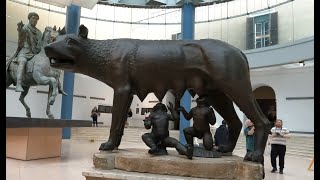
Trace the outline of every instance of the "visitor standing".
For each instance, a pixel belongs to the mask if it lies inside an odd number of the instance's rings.
[[[95,106],[91,112],[91,116],[93,121],[93,127],[96,127],[94,126],[98,127],[98,124],[97,119],[99,115],[100,117],[100,113],[98,111],[97,107]]]
[[[274,126],[271,130],[271,138],[270,142],[271,146],[271,164],[273,168],[271,172],[273,173],[277,171],[276,159],[279,155],[279,166],[280,170],[279,173],[282,174],[283,174],[284,165],[284,161],[286,150],[286,143],[287,139],[289,136],[289,132],[286,127],[285,129],[283,126],[283,121],[279,119],[277,119],[275,123],[275,128]]]

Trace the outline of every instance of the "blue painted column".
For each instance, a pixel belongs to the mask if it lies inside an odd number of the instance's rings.
[[[61,119],[71,120],[72,118],[73,101],[74,83],[74,73],[65,71],[64,73],[63,86],[63,90],[69,95],[65,96],[62,96],[61,117]],[[71,5],[67,7],[66,18],[66,32],[67,34],[74,33],[78,33],[78,29],[80,25],[80,6]],[[67,128],[63,128],[62,133],[62,138],[65,139],[70,139],[70,129],[69,127]]]
[[[183,4],[182,9],[182,13],[181,30],[182,40],[193,40],[194,38],[194,34],[195,14],[195,7],[193,3],[189,2]],[[179,126],[180,136],[179,136],[181,144],[186,144],[186,141],[183,133],[183,129],[187,127],[190,127],[190,121],[187,121],[182,114],[181,112],[180,114],[180,128]],[[186,91],[183,96],[180,102],[181,106],[185,108],[188,113],[190,111],[191,103],[191,96],[188,91]]]

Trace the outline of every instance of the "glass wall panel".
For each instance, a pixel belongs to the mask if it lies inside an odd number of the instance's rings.
[[[270,0],[266,1],[269,3],[269,6],[273,6],[277,4],[277,0]]]
[[[208,19],[209,7],[207,6],[203,6],[201,7],[197,7],[195,10],[195,20],[196,22],[201,21],[207,21]]]
[[[53,27],[55,24],[58,30],[60,26],[60,28],[61,30],[64,26],[65,28],[66,18],[65,14],[61,14],[53,12],[49,12],[48,19],[48,25]]]
[[[228,9],[227,6],[228,8],[228,3],[221,3],[221,18],[227,18],[228,13]]]
[[[240,11],[241,13],[239,14],[246,14],[247,12],[247,1],[245,0],[237,0],[240,1]]]
[[[114,20],[115,10],[115,6],[111,6],[101,5],[97,4],[99,5],[96,5],[98,10],[97,9],[98,13],[97,11],[97,17],[100,19],[109,20],[113,21]]]
[[[81,17],[80,20],[80,25],[82,24],[88,28],[88,38],[92,39],[96,39],[96,27],[97,23],[96,22],[98,21],[90,19]]]
[[[150,31],[148,29],[149,27],[149,26],[144,24],[140,25],[141,24],[132,24],[131,38],[136,39],[147,39],[148,35],[146,34]]]
[[[28,4],[32,5],[33,6],[37,6],[37,3],[40,3],[34,0],[29,0]]]
[[[208,27],[209,32],[208,35],[209,33],[209,38],[214,39],[216,39],[221,40],[222,38],[221,29],[222,25],[222,21],[215,21],[207,23],[209,24],[209,29]]]
[[[131,8],[123,7],[116,7],[115,10],[115,14],[114,19],[117,23],[117,21],[120,22],[130,22],[131,20]]]
[[[152,40],[158,40],[165,39],[166,34],[165,30],[165,26],[163,25],[149,25],[149,29],[147,33],[148,34],[147,39]]]
[[[241,0],[236,0],[234,1],[233,2],[233,7],[234,5],[233,13],[234,15],[238,15],[244,13],[240,11],[242,10],[241,4]]]
[[[28,10],[28,6],[18,4],[18,3],[7,1],[6,8],[6,40],[9,41],[17,42],[18,41],[17,22],[18,24],[21,20],[24,24],[28,23],[28,19],[27,17],[29,12]]]
[[[61,12],[66,13],[66,7],[64,8],[59,7],[51,5],[49,5],[49,9],[53,11]]]
[[[235,2],[233,1],[227,3],[228,6],[227,11],[228,17],[231,17],[235,15]]]
[[[251,13],[259,11],[256,16],[261,15],[261,9],[281,3],[285,3],[272,9],[269,13],[278,12],[278,38],[279,44],[289,42],[314,35],[313,29],[314,25],[313,21],[314,17],[313,11],[314,3],[312,0],[297,0],[293,1],[285,0],[234,0],[234,1],[196,8],[195,13],[195,18],[196,22],[202,22],[195,24],[195,39],[211,38],[220,39],[236,46],[241,49],[245,49],[246,39],[246,23],[247,17],[255,16]],[[173,34],[181,33],[181,9],[155,9],[133,8],[100,5],[96,5],[92,10],[81,8],[81,16],[89,17],[91,18],[81,18],[80,23],[88,27],[89,31],[89,38],[101,39],[120,38],[159,39],[172,39]],[[17,42],[17,23],[22,20],[24,24],[28,23],[27,16],[29,12],[35,11],[41,16],[37,26],[42,32],[46,26],[56,26],[62,28],[65,24],[65,16],[66,8],[54,6],[32,0],[15,0],[15,2],[7,0],[6,25],[6,35],[7,41]],[[251,15],[246,15],[247,10]],[[242,16],[235,17],[240,14]],[[29,2],[31,6],[28,6]]]
[[[268,0],[261,0],[261,3],[262,9],[267,8],[268,8]]]
[[[130,38],[131,34],[131,26],[130,24],[120,23],[114,23],[114,38]]]
[[[254,9],[255,1],[257,0],[247,0],[246,7],[247,5],[247,12],[250,12],[248,13],[253,12],[255,11],[255,7]]]
[[[166,9],[166,23],[181,23],[181,9]]]
[[[102,21],[97,21],[96,28],[96,37],[94,38],[101,40],[109,39],[113,39],[114,35],[113,37],[114,31],[114,23],[110,22]]]
[[[149,17],[149,23],[160,23],[164,24],[165,22],[165,9],[149,9],[149,14],[148,19]]]
[[[253,4],[254,2],[253,6],[254,4],[254,11],[256,11],[262,9],[263,9],[261,0],[254,0]]]
[[[216,4],[218,5],[214,5],[214,19],[221,19],[222,17],[222,8],[221,10],[222,4]]]
[[[132,22],[135,23],[148,23],[148,11],[147,9],[137,8],[132,8]]]
[[[165,39],[171,40],[172,39],[172,35],[174,34],[181,33],[181,25],[179,24],[177,25],[168,25],[164,26],[166,27],[166,32],[165,32],[166,34]]]
[[[97,13],[98,7],[96,4],[92,10],[85,8],[81,8],[81,16],[84,17],[97,18]]]
[[[195,26],[194,39],[207,39],[209,36],[209,24],[207,23],[196,23]]]
[[[30,0],[17,0],[15,1],[21,2],[27,4],[28,4]],[[8,1],[7,0],[7,2],[8,2]]]
[[[215,18],[215,11],[214,7],[216,6],[213,5],[209,5],[208,8],[209,8],[208,12],[209,10],[208,19],[209,20],[214,20]]]

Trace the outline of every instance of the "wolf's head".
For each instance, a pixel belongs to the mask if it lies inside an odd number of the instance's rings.
[[[50,63],[52,67],[65,70],[74,71],[77,64],[83,55],[83,48],[82,44],[86,42],[88,33],[88,29],[83,25],[79,26],[79,31],[78,35],[74,34],[66,34],[68,35],[63,34],[63,31],[61,31],[55,42],[48,44],[44,49],[47,56],[50,60]]]

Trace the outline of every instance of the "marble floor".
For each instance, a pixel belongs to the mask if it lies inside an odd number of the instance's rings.
[[[101,142],[92,142],[81,140],[63,140],[62,145],[62,156],[58,158],[53,158],[29,161],[24,161],[6,158],[6,179],[9,180],[85,180],[84,176],[82,176],[82,172],[93,166],[92,157],[95,152],[97,152]],[[284,174],[282,175],[278,173],[271,173],[271,168],[269,155],[265,155],[265,160],[266,180],[314,180],[314,170],[312,166],[311,171],[307,170],[310,160],[310,159],[301,157],[287,156],[285,158],[285,165]],[[146,145],[141,140],[141,144],[136,142],[122,142],[119,149],[128,148],[141,148],[148,149]],[[236,150],[233,154],[243,157],[245,152],[241,150]]]

